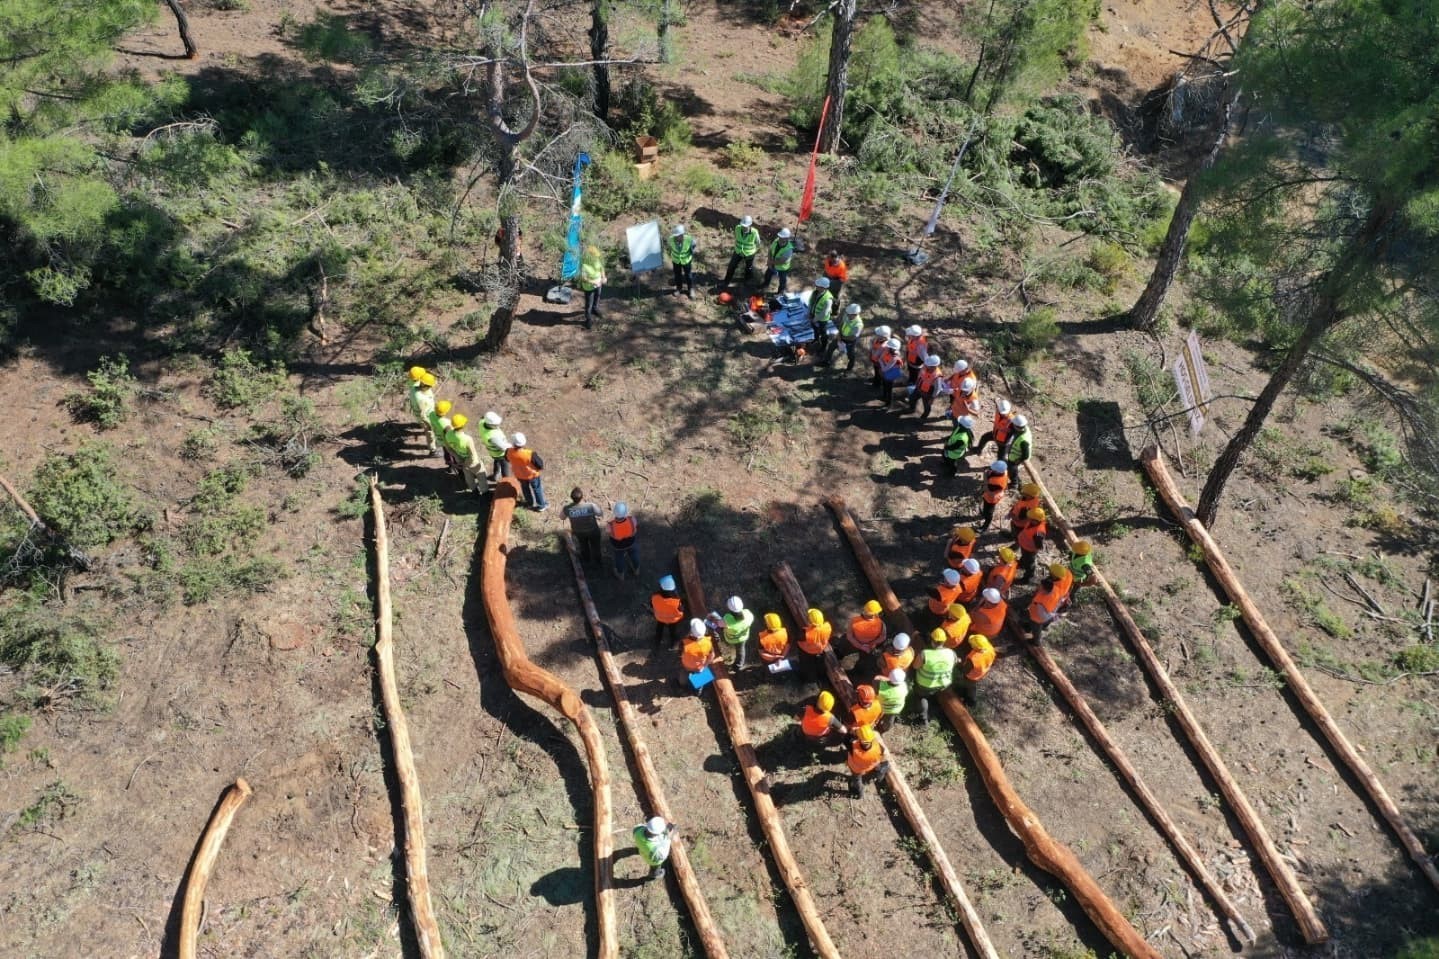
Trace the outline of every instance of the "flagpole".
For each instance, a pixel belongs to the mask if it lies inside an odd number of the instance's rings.
[[[953,182],[959,172],[962,161],[973,138],[974,133],[981,119],[976,116],[971,122],[966,138],[954,162],[931,215],[915,244],[905,254],[905,258],[915,265],[922,265],[929,258],[921,250],[922,241],[936,231],[942,210],[947,200]]]
[[[808,168],[799,211],[795,246],[797,251],[803,251],[807,248],[800,235],[800,229],[812,214],[815,189],[816,167],[820,144],[832,99],[827,95],[823,103],[814,145]]]

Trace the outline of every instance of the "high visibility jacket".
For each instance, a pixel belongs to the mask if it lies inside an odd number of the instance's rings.
[[[1012,525],[1022,528],[1031,522],[1026,516],[1028,509],[1039,507],[1041,503],[1040,497],[1022,497],[1010,507],[1010,520]]]
[[[983,578],[982,571],[976,571],[971,574],[961,573],[960,592],[959,602],[968,603],[978,598],[982,586]]]
[[[778,272],[788,272],[791,267],[795,249],[793,242],[788,239],[782,239],[776,238],[771,244],[769,249],[770,265]]]
[[[1073,574],[1067,568],[1063,577],[1056,581],[1048,581],[1037,590],[1032,599],[1028,611],[1031,622],[1043,625],[1050,623],[1058,616],[1067,602],[1074,582]]]
[[[908,338],[905,347],[905,356],[907,365],[912,367],[921,366],[928,355],[928,344],[926,336],[922,336]]]
[[[472,437],[462,430],[451,430],[446,435],[447,445],[463,465],[472,468],[477,467],[480,462],[476,445]]]
[[[832,280],[836,280],[842,283],[847,281],[848,277],[848,270],[846,261],[841,257],[835,261],[827,257],[823,262],[823,274]]]
[[[885,680],[881,680],[876,686],[877,700],[881,706],[882,715],[897,716],[901,714],[907,699],[908,689],[908,683],[892,684]]]
[[[440,415],[436,410],[432,408],[427,415],[426,419],[429,426],[432,431],[448,449],[448,444],[445,440],[445,436],[451,427],[451,422],[449,417]]]
[[[847,755],[847,763],[850,770],[853,774],[862,776],[874,770],[883,760],[883,748],[877,739],[873,740],[868,748],[864,747],[857,738],[852,742]]]
[[[812,655],[821,655],[830,644],[832,633],[832,624],[826,622],[818,625],[806,624],[802,636],[798,644],[801,650]]]
[[[762,630],[758,638],[760,658],[766,662],[777,662],[785,659],[789,646],[787,628],[781,627],[775,630]]]
[[[1012,414],[1003,414],[996,412],[993,419],[992,430],[996,442],[1002,447],[1009,440],[1012,430]]]
[[[808,704],[805,708],[800,720],[801,729],[804,734],[813,738],[819,738],[827,734],[834,725],[834,718],[832,713],[819,711],[813,704]]]
[[[1071,555],[1068,565],[1076,581],[1083,582],[1095,571],[1095,561],[1092,553],[1084,556],[1076,554]]]
[[[956,659],[954,650],[941,647],[926,649],[919,663],[916,679],[918,685],[926,689],[945,689],[951,685]]]
[[[971,557],[977,543],[977,539],[967,543],[963,543],[956,537],[952,537],[946,548],[946,562],[950,568],[958,570],[964,561]]]
[[[956,648],[962,643],[969,633],[971,620],[968,610],[961,606],[961,612],[959,616],[953,619],[946,617],[940,625],[948,638],[946,646],[952,649]]]
[[[1028,525],[1020,530],[1017,536],[1017,542],[1022,552],[1031,554],[1038,553],[1042,547],[1045,538],[1047,534],[1047,522],[1041,521],[1037,522],[1031,521]]]
[[[1002,597],[1007,599],[1017,572],[1018,564],[1017,560],[1009,563],[999,562],[987,569],[984,574],[983,588],[993,588],[999,591]]]
[[[509,441],[502,429],[496,427],[482,426],[480,436],[490,456],[496,459],[503,458],[510,445]]]
[[[632,545],[636,537],[637,531],[637,524],[632,516],[627,516],[622,519],[613,519],[608,522],[608,534],[613,546],[622,549]]]
[[[605,273],[602,258],[586,256],[582,261],[579,276],[579,285],[582,291],[592,291],[600,287],[605,280]]]
[[[851,643],[855,648],[864,653],[870,653],[886,640],[887,634],[886,626],[881,617],[877,615],[867,618],[861,614],[851,618],[848,629],[848,637]]]
[[[668,243],[668,250],[673,264],[681,266],[688,265],[692,262],[695,246],[693,238],[686,234],[678,237],[670,236]]]
[[[704,669],[711,659],[713,652],[713,645],[711,640],[707,635],[703,637],[690,637],[683,643],[681,651],[681,663],[688,672],[698,672]]]
[[[873,364],[879,365],[887,352],[886,340],[876,335],[872,340],[870,347],[870,359]]]
[[[677,593],[669,591],[657,591],[651,595],[652,610],[657,621],[664,624],[675,624],[681,622],[684,618],[684,610],[682,600]]]
[[[933,395],[941,376],[937,369],[925,367],[921,371],[916,382],[916,391],[922,395]]]
[[[834,296],[829,290],[825,289],[819,291],[812,301],[811,305],[812,315],[812,323],[817,326],[822,327],[829,322],[834,307]]]
[[[1032,431],[1027,428],[1021,431],[1017,431],[1009,441],[1005,451],[1005,461],[1011,464],[1016,464],[1025,462],[1031,457],[1033,444]]]
[[[882,655],[883,671],[886,675],[896,669],[907,671],[913,664],[915,657],[915,651],[910,647],[902,651],[886,650]]]
[[[541,472],[540,465],[532,449],[511,447],[504,455],[510,465],[514,476],[518,480],[523,481],[532,480],[540,476]]]
[[[947,613],[949,606],[956,602],[961,590],[960,585],[950,586],[945,580],[929,588],[928,608],[930,612],[937,616],[943,616]]]
[[[985,487],[982,493],[982,498],[986,503],[997,504],[1002,500],[1009,484],[1008,473],[995,474],[990,472],[986,474]]]
[[[882,706],[876,698],[867,707],[856,702],[851,708],[851,728],[862,726],[872,726],[882,716]]]
[[[863,320],[861,315],[846,313],[839,326],[841,337],[847,340],[855,340],[860,336],[863,330]]]
[[[436,398],[432,389],[417,383],[411,385],[409,392],[409,407],[412,413],[422,422],[426,422],[428,414],[435,408]]]
[[[977,604],[970,610],[971,616],[970,632],[981,634],[988,638],[993,639],[1000,635],[1003,629],[1008,610],[1007,601],[1003,601],[992,606],[982,602]]]
[[[748,641],[754,620],[754,614],[746,608],[739,613],[727,612],[723,618],[723,640],[730,645],[741,645]]]
[[[992,666],[996,658],[996,651],[992,648],[984,650],[972,650],[965,656],[965,664],[969,667],[965,677],[972,681],[977,681],[983,679]]]
[[[632,835],[641,858],[648,867],[654,868],[664,864],[668,859],[671,848],[671,839],[667,833],[659,836],[651,836],[643,824],[634,828]]]
[[[904,366],[898,353],[886,349],[880,359],[881,375],[883,379],[892,382],[904,378]]]
[[[977,392],[967,397],[956,390],[952,393],[950,415],[956,418],[967,415],[973,417],[978,415],[980,411],[980,403],[977,396]]]
[[[758,252],[760,240],[759,231],[753,227],[737,226],[735,230],[735,243],[734,247],[735,253],[743,257],[753,256]]]
[[[946,441],[944,449],[944,456],[951,460],[959,460],[967,456],[976,439],[972,431],[957,424]]]

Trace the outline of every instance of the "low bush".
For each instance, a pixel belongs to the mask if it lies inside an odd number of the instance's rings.
[[[31,726],[31,721],[29,717],[22,714],[6,712],[0,714],[0,753],[7,753],[15,751],[21,739]]]
[[[632,212],[648,212],[657,209],[661,200],[661,189],[656,180],[641,180],[628,156],[616,151],[607,151],[600,154],[591,167],[592,173],[585,196],[587,213],[595,222],[613,220]]]
[[[95,617],[82,614],[67,614],[31,595],[25,595],[17,602],[10,604],[0,618],[0,661],[24,675],[27,680],[52,687],[64,685],[83,696],[106,689],[117,674],[118,660],[114,652],[104,644]]]
[[[683,151],[692,141],[692,131],[689,123],[674,101],[660,96],[652,84],[642,78],[635,78],[620,88],[612,103],[612,124],[626,139],[647,135],[658,139],[664,152],[673,155]]]
[[[256,362],[249,351],[241,349],[225,351],[208,385],[208,393],[218,406],[225,409],[241,408],[253,412],[286,386],[286,377],[282,368]]]
[[[724,150],[723,157],[724,164],[727,168],[738,171],[752,172],[760,170],[765,166],[765,152],[748,140],[737,140],[727,144]]]
[[[76,418],[96,423],[102,429],[113,429],[129,416],[133,401],[139,390],[137,381],[130,372],[127,357],[119,356],[114,358],[102,357],[97,368],[87,373],[90,388],[88,392],[75,392],[65,398],[65,405]]]
[[[81,550],[105,546],[124,535],[148,526],[149,520],[136,504],[130,490],[119,482],[110,447],[97,442],[84,444],[75,453],[52,456],[46,459],[36,472],[30,499],[37,513],[71,545]]]

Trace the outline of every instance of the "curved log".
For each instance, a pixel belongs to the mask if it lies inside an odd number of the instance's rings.
[[[376,554],[376,643],[374,649],[386,723],[394,756],[404,822],[404,835],[399,837],[405,860],[406,893],[421,954],[424,959],[444,959],[444,946],[430,898],[422,798],[408,733],[408,726],[398,693],[393,659],[392,612],[388,565],[388,539],[382,501],[376,477],[372,473],[369,479]]]
[[[585,747],[594,799],[594,827],[595,883],[599,938],[598,959],[618,959],[618,942],[613,885],[612,817],[609,772],[603,743],[593,716],[577,694],[555,675],[531,662],[517,631],[507,597],[505,582],[507,539],[519,490],[517,481],[507,477],[493,487],[481,562],[481,597],[505,682],[514,690],[540,698],[574,724]]]
[[[946,690],[936,698],[968,749],[995,804],[1025,848],[1030,861],[1062,881],[1107,939],[1133,959],[1159,959],[1159,954],[1144,940],[1068,848],[1052,839],[1034,813],[1020,799],[1007,778],[1000,762],[967,709],[952,690]],[[907,633],[919,635],[864,540],[842,498],[833,495],[824,501],[834,514],[879,602]]]
[[[560,533],[575,576],[577,589],[595,645],[604,678],[617,705],[622,729],[635,761],[642,785],[653,813],[670,822],[675,822],[661,780],[641,733],[643,726],[626,693],[623,677],[611,654],[603,626],[589,590],[573,537],[567,530]],[[669,861],[708,959],[729,959],[721,934],[709,910],[702,886],[688,859],[683,835],[678,833],[672,838]]]
[[[1253,637],[1285,680],[1300,705],[1317,726],[1334,752],[1339,755],[1394,833],[1401,845],[1435,889],[1439,891],[1439,871],[1381,782],[1335,722],[1243,586],[1214,539],[1194,515],[1167,469],[1159,450],[1151,444],[1141,455],[1144,467],[1170,509],[1181,522],[1192,540],[1203,549],[1207,564],[1241,614]]]
[[[238,779],[226,790],[203,832],[198,849],[185,878],[178,951],[180,959],[195,959],[205,891],[221,847],[236,814],[252,794],[251,788],[243,777]]]
[[[905,780],[895,758],[891,755],[886,781],[891,793],[933,864],[940,883],[958,911],[963,928],[977,953],[987,959],[998,959],[998,955],[984,928],[981,920],[917,798]],[[809,604],[788,562],[780,562],[772,568],[771,577],[781,592],[792,618],[798,623],[804,623]],[[824,664],[831,683],[847,708],[852,707],[855,701],[855,691],[832,649],[825,649]]]
[[[716,660],[711,667],[715,678],[713,684],[723,716],[774,862],[805,927],[815,954],[822,959],[839,959],[839,953],[828,933],[803,874],[789,846],[782,822],[771,795],[771,783],[758,761],[742,706],[723,662]],[[708,608],[698,572],[695,550],[685,545],[678,550],[677,560],[679,572],[685,588],[687,607],[693,611],[702,611]]]

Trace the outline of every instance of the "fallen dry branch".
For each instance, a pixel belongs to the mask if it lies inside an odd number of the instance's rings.
[[[1318,727],[1331,747],[1341,758],[1361,784],[1406,851],[1435,888],[1439,891],[1439,871],[1383,785],[1332,718],[1245,589],[1217,544],[1194,515],[1164,464],[1162,454],[1151,445],[1144,450],[1141,457],[1146,470],[1170,509],[1182,523],[1192,540],[1203,549],[1207,564],[1240,612],[1251,634],[1268,657],[1273,667],[1283,675],[1287,685],[1305,711]]]
[[[392,610],[388,566],[388,540],[382,500],[374,474],[369,479],[376,560],[376,643],[374,649],[381,688],[386,728],[389,733],[400,787],[400,799],[404,822],[404,835],[400,837],[405,859],[406,897],[409,903],[421,955],[426,959],[443,959],[444,947],[430,897],[423,815],[423,805],[418,776],[415,768],[406,719],[400,700],[395,679],[392,632]]]
[[[604,628],[590,593],[573,537],[566,531],[561,534],[575,576],[577,589],[595,645],[604,678],[617,705],[623,733],[632,753],[641,782],[653,813],[670,822],[674,821],[661,780],[641,733],[643,727],[626,693],[623,677],[610,651]],[[689,861],[681,833],[672,838],[669,861],[708,959],[729,959],[726,947],[709,910],[702,886]]]
[[[807,882],[789,846],[782,822],[773,800],[771,782],[758,762],[743,709],[723,662],[715,661],[711,667],[715,678],[713,683],[722,714],[754,803],[771,855],[805,927],[815,954],[822,959],[839,959],[839,954],[825,927]],[[684,586],[688,609],[698,612],[707,609],[703,587],[698,575],[696,554],[692,546],[678,549],[678,567]]]
[[[984,928],[981,920],[918,800],[904,778],[895,759],[891,756],[886,782],[892,795],[921,843],[934,866],[941,884],[957,909],[965,931],[977,953],[987,959],[998,959],[998,955]],[[792,570],[785,561],[772,567],[771,578],[779,588],[792,617],[798,623],[804,623],[809,605]],[[832,649],[825,649],[824,663],[831,683],[847,709],[855,703],[855,691]]]
[[[507,477],[493,488],[481,562],[481,590],[483,604],[504,678],[510,688],[541,699],[574,724],[585,747],[594,799],[594,829],[595,882],[599,937],[598,959],[618,959],[618,939],[614,900],[611,796],[609,772],[603,743],[593,716],[577,694],[552,673],[531,663],[517,630],[508,601],[505,582],[507,539],[520,489],[516,481]]]
[[[243,777],[238,779],[226,790],[205,828],[193,860],[185,878],[178,952],[180,959],[196,959],[198,938],[203,910],[205,890],[222,845],[236,814],[252,794],[251,788]]]
[[[1159,953],[1151,947],[1117,908],[1067,847],[1051,838],[1035,814],[1019,798],[980,728],[953,690],[947,690],[936,698],[965,744],[978,769],[989,794],[1034,863],[1060,880],[1108,940],[1133,959],[1159,959]],[[894,624],[912,635],[919,635],[874,557],[841,497],[829,497],[824,502],[832,510],[878,601],[891,616]]]

